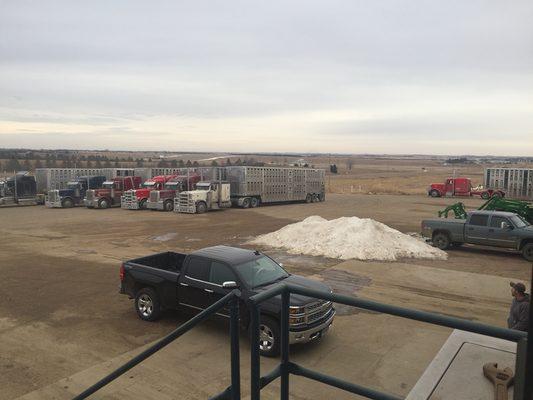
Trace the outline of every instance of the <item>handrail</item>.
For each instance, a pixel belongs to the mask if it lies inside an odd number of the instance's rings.
[[[222,309],[226,304],[230,304],[230,323],[231,345],[232,349],[231,354],[231,372],[232,384],[227,390],[223,398],[229,398],[236,400],[240,399],[239,345],[238,308],[238,299],[240,295],[240,290],[233,290],[216,302],[211,305],[189,320],[184,323],[153,345],[139,354],[103,378],[81,393],[73,398],[73,400],[80,400],[85,399],[116,379],[132,368],[140,363],[172,342],[194,327]]]
[[[358,298],[311,289],[287,283],[283,283],[249,298],[249,305],[251,316],[251,400],[260,400],[260,392],[263,386],[264,379],[260,375],[259,350],[259,336],[260,304],[273,297],[281,295],[282,304],[281,321],[281,361],[279,365],[281,382],[280,400],[285,400],[289,399],[289,374],[298,375],[324,383],[367,398],[379,400],[397,400],[399,397],[338,379],[303,367],[289,361],[289,316],[290,294],[296,294],[326,300],[346,305],[437,325],[453,328],[512,341],[517,343],[517,351],[515,377],[515,392],[514,400],[525,400],[524,394],[529,386],[533,384],[532,377],[526,375],[524,371],[533,369],[533,365],[526,360],[527,342],[528,333],[524,332],[502,328],[439,314],[409,309]]]

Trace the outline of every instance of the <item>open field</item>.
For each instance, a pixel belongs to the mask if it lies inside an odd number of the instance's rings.
[[[451,200],[421,196],[333,194],[323,203],[285,205],[243,210],[233,209],[201,215],[190,215],[145,211],[70,209],[50,209],[35,207],[1,209],[0,272],[2,276],[0,311],[0,383],[2,398],[14,399],[27,394],[26,399],[68,398],[147,344],[163,336],[191,315],[171,311],[158,323],[146,323],[137,318],[130,300],[118,294],[118,269],[121,260],[165,250],[188,251],[215,244],[242,245],[253,236],[275,230],[311,215],[320,215],[328,219],[344,216],[370,217],[405,232],[418,232],[421,218],[432,217]],[[289,271],[325,281],[338,292],[503,326],[510,302],[508,280],[528,280],[532,267],[517,254],[467,247],[450,251],[448,261],[404,260],[397,263],[346,261],[290,255],[278,250],[263,249],[283,263]],[[451,330],[377,314],[339,307],[339,314],[329,335],[318,343],[293,348],[292,357],[307,366],[359,383],[401,395],[407,394],[447,337]],[[175,389],[181,387],[180,398],[203,399],[223,389],[229,382],[229,342],[225,322],[214,320],[200,326],[120,379],[95,398],[123,399],[176,398]],[[295,378],[290,386],[295,399],[351,398],[336,390]],[[243,394],[248,393],[249,342],[243,332],[241,344]],[[277,383],[264,390],[265,398],[277,398]],[[264,359],[264,372],[274,365],[276,360]],[[466,204],[473,208],[482,202],[476,199],[467,199]]]

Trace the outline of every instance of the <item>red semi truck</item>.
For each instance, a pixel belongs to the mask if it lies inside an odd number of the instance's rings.
[[[121,208],[133,210],[146,209],[149,196],[151,191],[163,189],[163,185],[168,181],[176,177],[176,175],[159,175],[145,181],[140,188],[126,191],[121,198]]]
[[[445,180],[445,183],[432,183],[428,189],[428,195],[432,197],[440,197],[447,196],[445,197],[458,196],[479,196],[484,199],[488,199],[494,197],[504,197],[506,193],[500,190],[490,189],[476,188],[472,186],[471,179],[462,177],[454,178],[450,177]]]
[[[124,192],[133,189],[138,189],[142,182],[142,178],[138,176],[122,176],[120,177],[116,177],[109,181],[105,181],[100,189],[90,189],[86,191],[85,205],[89,208],[96,208],[105,209],[114,206],[120,206],[121,202],[121,198]]]
[[[152,190],[149,195],[147,206],[148,209],[156,210],[173,211],[174,207],[174,199],[177,194],[184,191],[194,190],[196,185],[201,179],[200,175],[194,174],[190,175],[179,175],[169,180],[164,184],[164,188],[161,190]]]

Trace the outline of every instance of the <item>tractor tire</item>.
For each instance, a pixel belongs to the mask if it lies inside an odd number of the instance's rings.
[[[437,232],[437,233],[433,235],[432,241],[434,246],[442,250],[445,250],[451,247],[451,242],[448,234],[441,232]]]
[[[63,208],[72,208],[74,205],[73,199],[67,198],[63,200],[61,204]]]
[[[201,201],[196,204],[196,213],[198,214],[202,214],[206,212],[207,210],[207,206],[205,202]]]
[[[525,244],[522,249],[522,254],[525,259],[529,261],[533,261],[533,242],[531,242]]]
[[[250,198],[244,198],[242,202],[242,206],[240,207],[245,208],[249,208],[251,203],[250,200]]]
[[[174,202],[172,200],[168,200],[164,202],[163,206],[163,210],[168,212],[173,211],[174,207]]]
[[[487,192],[482,192],[481,194],[481,198],[485,200],[488,200],[490,198],[490,194]]]
[[[252,197],[250,203],[251,208],[255,208],[259,206],[260,203],[258,198],[254,197]]]
[[[147,199],[143,199],[139,201],[139,209],[142,210],[148,209],[147,208]]]
[[[160,317],[161,313],[161,308],[160,301],[157,294],[151,287],[146,287],[139,290],[136,295],[134,304],[137,314],[142,320],[151,322],[156,320]]]
[[[434,189],[432,189],[429,194],[430,194],[430,196],[435,198],[437,197],[441,197],[440,192],[438,190]]]
[[[110,204],[109,205],[109,200],[105,198],[103,198],[99,200],[98,204],[98,208],[105,209],[109,208]]]

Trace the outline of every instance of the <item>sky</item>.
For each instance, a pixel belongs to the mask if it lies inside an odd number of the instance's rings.
[[[0,147],[241,152],[287,152],[423,154],[533,155],[533,1],[527,0],[500,1],[461,0],[233,1],[126,1],[46,1],[0,0]]]

